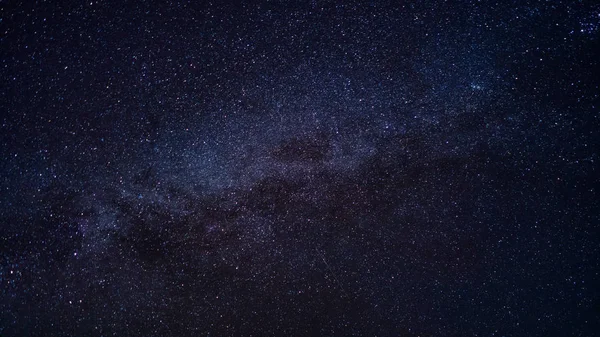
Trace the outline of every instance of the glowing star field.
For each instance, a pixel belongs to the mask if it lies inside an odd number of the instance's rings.
[[[593,336],[600,331],[600,208],[598,196],[600,6],[594,1],[251,1],[247,2],[125,1],[7,1],[0,2],[0,336]]]

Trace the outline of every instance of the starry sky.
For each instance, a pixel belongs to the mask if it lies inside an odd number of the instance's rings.
[[[600,225],[598,196],[600,7],[595,1],[534,0],[378,1],[158,1],[4,1],[0,1],[0,336],[592,336],[600,330]]]

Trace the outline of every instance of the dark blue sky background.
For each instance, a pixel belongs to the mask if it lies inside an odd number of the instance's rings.
[[[0,6],[0,259],[0,335],[5,336],[163,336],[232,335],[421,336],[593,336],[599,330],[598,129],[600,7],[592,1],[367,1],[225,2],[1,1]]]

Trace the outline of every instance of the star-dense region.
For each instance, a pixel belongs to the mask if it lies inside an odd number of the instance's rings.
[[[0,253],[0,336],[594,336],[600,331],[598,170],[600,5],[594,1],[470,0],[444,1],[154,1],[6,1],[0,2]]]

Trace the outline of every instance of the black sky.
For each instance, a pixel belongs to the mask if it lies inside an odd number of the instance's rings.
[[[598,166],[600,6],[591,1],[255,1],[251,2],[0,1],[0,190],[0,336],[593,336],[600,330]]]

